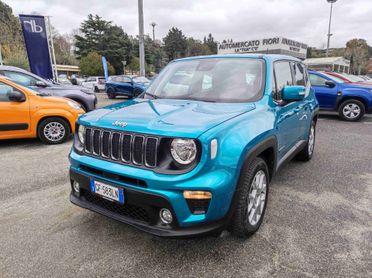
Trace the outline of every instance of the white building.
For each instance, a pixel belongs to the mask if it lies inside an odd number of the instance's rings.
[[[349,60],[344,58],[345,57],[324,57],[322,58],[311,58],[304,60],[304,63],[311,69],[318,70],[322,70],[322,71],[326,70],[338,72],[344,72],[349,73],[350,71],[350,62]]]
[[[271,54],[283,54],[293,56],[302,59],[306,59],[307,49],[307,45],[303,43],[282,37],[273,37],[271,38],[267,38],[255,40],[242,41],[236,42],[232,42],[220,43],[218,46],[218,54],[256,53]]]

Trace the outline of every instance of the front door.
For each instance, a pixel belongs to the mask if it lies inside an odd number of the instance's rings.
[[[336,107],[337,99],[337,93],[338,91],[337,84],[333,87],[332,88],[326,85],[325,81],[331,81],[317,74],[311,73],[310,74],[310,81],[311,85],[315,91],[315,94],[321,108],[329,109],[333,109]]]
[[[285,103],[281,98],[281,93],[284,87],[293,85],[293,80],[290,62],[286,61],[279,61],[274,63],[274,71],[275,81],[273,85],[274,89],[275,100],[277,104],[276,110],[277,110],[276,128],[278,132],[278,153],[279,159],[283,158],[285,155],[300,139],[299,113],[300,109],[300,102],[296,102]]]
[[[24,136],[30,134],[30,116],[28,96],[25,95],[27,101],[21,102],[10,101],[8,95],[13,91],[20,91],[15,88],[5,83],[0,81],[0,139],[13,138]]]

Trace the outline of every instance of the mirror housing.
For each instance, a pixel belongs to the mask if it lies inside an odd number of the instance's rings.
[[[13,102],[22,102],[26,101],[26,98],[24,94],[18,91],[12,91],[8,96],[9,100]]]
[[[47,84],[42,81],[36,81],[35,85],[38,87],[44,88],[47,87]]]
[[[296,101],[301,100],[304,98],[305,94],[305,87],[303,86],[299,86],[295,85],[297,86],[285,86],[282,91],[282,99],[285,101]]]
[[[332,81],[328,80],[326,81],[325,82],[325,86],[331,88],[333,88],[337,85]]]

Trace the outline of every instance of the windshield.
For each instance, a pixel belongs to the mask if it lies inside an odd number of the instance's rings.
[[[135,77],[133,78],[134,82],[139,83],[148,83],[151,81],[145,77],[141,76],[137,76],[139,77]]]
[[[330,75],[326,73],[323,73],[323,74],[334,81],[336,81],[338,83],[343,83],[346,82],[342,79],[333,75]]]
[[[263,59],[241,58],[211,58],[207,59],[187,60],[173,62],[168,65],[153,82],[145,92],[159,98],[180,99],[185,99],[218,102],[243,102],[254,101],[260,98],[263,92],[265,79],[264,71],[265,65]]]

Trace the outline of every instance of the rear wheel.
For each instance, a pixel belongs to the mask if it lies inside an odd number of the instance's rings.
[[[48,144],[58,144],[62,143],[67,140],[71,133],[69,126],[69,125],[66,120],[60,118],[54,117],[44,119],[39,125],[38,128],[38,136],[43,143]]]
[[[308,161],[312,158],[315,146],[315,134],[316,136],[315,128],[316,126],[315,121],[312,121],[312,123],[309,132],[307,143],[305,147],[297,154],[296,159],[302,161]]]
[[[94,86],[94,92],[98,93],[99,92],[99,88],[96,86]]]
[[[256,157],[249,165],[245,165],[239,181],[237,195],[238,193],[238,204],[231,222],[228,228],[231,232],[240,237],[248,237],[254,234],[259,228],[263,220],[267,202],[269,179],[268,168],[266,163],[262,158]]]
[[[348,121],[358,121],[363,117],[365,113],[365,109],[364,105],[361,101],[354,99],[349,99],[351,100],[347,100],[342,103],[341,104],[339,108],[339,115],[341,119]]]
[[[113,90],[112,89],[108,89],[107,92],[108,98],[110,99],[114,99],[116,96]]]

